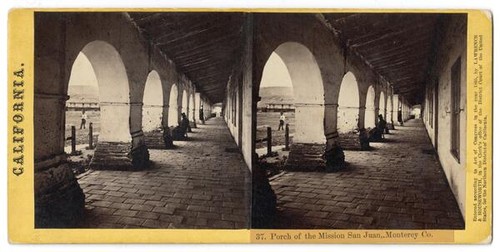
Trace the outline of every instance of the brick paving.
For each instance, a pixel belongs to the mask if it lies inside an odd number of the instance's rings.
[[[251,178],[249,171],[229,132],[221,118],[214,118],[207,121],[205,125],[199,125],[189,135],[190,141],[176,141],[177,148],[172,150],[149,150],[152,166],[146,170],[140,171],[126,171],[92,170],[80,177],[79,182],[86,196],[86,212],[84,227],[95,228],[200,228],[242,229],[249,227],[249,218]]]
[[[432,151],[432,146],[420,120],[412,120],[388,134],[384,142],[370,144],[374,149],[370,151],[344,151],[348,165],[346,169],[336,173],[314,172],[286,172],[270,181],[278,199],[278,212],[274,222],[274,228],[283,228],[374,229],[464,229],[464,222],[462,216],[437,158]]]

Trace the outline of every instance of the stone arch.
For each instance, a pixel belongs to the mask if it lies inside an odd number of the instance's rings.
[[[148,75],[145,85],[143,100],[142,125],[144,132],[150,132],[161,127],[163,108],[163,93],[161,80],[159,74],[153,69]]]
[[[317,63],[323,85],[323,94],[324,120],[320,125],[322,124],[324,134],[326,138],[326,150],[336,145],[337,133],[337,103],[341,80],[345,73],[345,57],[341,47],[336,46],[337,41],[333,34],[324,28],[324,24],[313,16],[301,15],[296,16],[296,22],[290,24],[288,15],[274,15],[270,16],[261,16],[255,19],[255,34],[253,68],[254,92],[258,94],[264,66],[272,53],[281,45],[290,42],[294,42],[302,45],[310,51]],[[303,23],[308,23],[307,29],[304,29]]]
[[[386,115],[386,97],[384,92],[383,91],[380,93],[379,104],[379,114],[383,115],[384,120],[388,121],[387,120]]]
[[[106,142],[131,142],[130,127],[130,119],[129,82],[124,64],[118,51],[111,45],[105,41],[96,40],[85,45],[81,51],[87,58],[91,64],[97,78],[99,89],[100,117],[100,128],[99,141]]]
[[[352,72],[347,72],[344,76],[340,88],[338,102],[337,125],[339,133],[345,133],[353,131],[359,127],[359,107],[360,97],[358,83],[355,76]]]
[[[314,56],[308,48],[300,43],[292,42],[285,42],[277,47],[274,51],[283,61],[287,67],[292,83],[295,101],[295,128],[294,143],[325,143],[324,118],[324,88],[321,73],[317,62]]]
[[[125,122],[128,122],[128,126],[131,137],[131,148],[135,150],[144,149],[144,136],[142,130],[142,105],[143,95],[146,79],[150,71],[151,53],[148,53],[148,48],[138,36],[127,37],[124,41],[123,34],[129,34],[135,31],[133,26],[127,26],[119,25],[121,21],[126,21],[127,18],[121,13],[102,13],[84,14],[68,14],[64,25],[64,37],[58,38],[64,41],[65,67],[65,71],[69,74],[69,67],[78,54],[89,42],[98,41],[104,41],[115,48],[120,55],[121,59],[126,70],[126,74],[128,78],[128,99],[129,115]],[[63,78],[67,81],[68,75],[66,74]]]
[[[373,85],[370,85],[368,89],[366,97],[365,114],[365,127],[369,127],[371,128],[375,127],[376,123],[375,104],[375,90]]]
[[[178,112],[178,88],[176,84],[172,84],[170,92],[169,105],[168,118],[167,122],[168,126],[177,126],[179,117]]]
[[[300,92],[296,87],[294,77],[306,79],[311,78],[306,85],[314,85],[311,90],[321,90],[321,94],[312,102],[306,102],[294,101],[301,104],[307,117],[313,118],[309,122],[312,126],[307,132],[313,132],[314,136],[304,141],[300,139],[299,124],[300,116],[297,112],[301,109],[296,106],[295,123],[295,132],[289,158],[287,164],[287,169],[296,166],[306,170],[315,166],[314,161],[306,164],[299,164],[292,160],[305,160],[302,155],[304,148],[310,153],[320,156],[322,151],[327,158],[326,165],[330,169],[336,169],[344,163],[344,155],[340,147],[339,136],[337,129],[337,103],[341,80],[345,73],[346,60],[342,48],[337,46],[337,40],[331,32],[324,28],[324,24],[313,15],[297,15],[294,23],[289,23],[289,15],[273,15],[271,16],[261,16],[255,19],[254,28],[255,41],[254,41],[252,67],[253,93],[258,95],[264,66],[273,52],[287,44],[296,44],[299,50],[289,54],[292,60],[295,53],[300,55],[302,51],[307,51],[309,56],[304,58],[302,65],[306,62],[314,62],[312,69],[298,67],[293,69],[291,65],[287,63],[287,69],[295,74],[304,76],[291,76],[295,94]],[[282,54],[277,53],[286,64],[289,59]],[[253,102],[253,109],[256,109],[257,102]],[[256,123],[251,127],[256,131]],[[252,168],[257,160],[253,159]],[[309,93],[310,89],[306,89],[305,94]],[[306,112],[309,108],[313,113]],[[252,119],[256,120],[255,112]],[[305,30],[304,22],[308,24]],[[257,139],[254,134],[254,141]]]

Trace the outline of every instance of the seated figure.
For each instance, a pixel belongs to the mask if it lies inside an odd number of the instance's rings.
[[[181,117],[182,117],[181,121],[180,121],[179,125],[172,130],[172,134],[173,140],[186,140],[188,136],[187,135],[188,130],[189,126],[189,121],[185,113],[182,113]]]
[[[369,132],[369,140],[372,141],[379,141],[383,139],[384,137],[384,133],[386,130],[387,126],[387,122],[384,120],[382,115],[381,114],[379,116],[378,115],[379,121],[375,128],[371,129]]]

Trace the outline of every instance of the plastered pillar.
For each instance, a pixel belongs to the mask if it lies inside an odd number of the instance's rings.
[[[325,140],[324,135],[324,128],[323,124],[324,112],[324,107],[322,104],[300,103],[296,103],[295,106],[296,107],[295,114],[295,128],[294,143],[314,143],[323,144]],[[335,114],[336,117],[336,111]]]

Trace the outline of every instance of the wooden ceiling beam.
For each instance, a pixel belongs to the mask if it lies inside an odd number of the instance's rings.
[[[154,41],[155,44],[166,44],[177,43],[182,42],[182,40],[190,39],[197,36],[201,37],[208,38],[212,37],[216,35],[222,35],[234,32],[239,28],[238,24],[230,24],[222,22],[203,22],[202,25],[192,27],[188,27],[187,26],[188,30],[180,31],[175,31],[173,34],[169,33],[162,35],[158,35]],[[217,33],[215,34],[209,34],[211,33]]]
[[[413,59],[417,60],[420,59],[425,56],[425,52],[421,51],[418,55],[414,53],[415,49],[413,48],[410,48],[403,50],[389,54],[385,54],[376,58],[374,57],[370,58],[366,58],[374,65],[379,65],[389,63],[396,61],[407,59],[413,60]]]
[[[371,36],[374,32],[379,31],[385,33],[405,28],[409,26],[412,26],[421,22],[425,22],[425,20],[431,20],[433,15],[431,14],[425,16],[425,17],[420,14],[412,15],[386,14],[363,14],[359,17],[365,16],[366,18],[362,20],[353,20],[349,22],[333,22],[332,25],[337,29],[341,30],[345,37],[358,38],[365,36]]]
[[[399,51],[404,50],[417,49],[423,47],[430,47],[430,43],[428,37],[421,37],[405,44],[401,44],[396,46],[390,43],[381,43],[377,45],[373,46],[361,47],[353,48],[353,50],[363,54],[368,54],[366,58],[375,57],[386,55],[393,53],[398,54]],[[419,53],[422,51],[417,50],[413,52]]]
[[[418,24],[420,25],[415,25],[409,28],[403,29],[396,31],[385,33],[381,33],[379,32],[375,33],[373,38],[367,39],[366,38],[362,39],[357,39],[357,38],[349,40],[349,46],[353,48],[361,47],[366,46],[370,46],[374,44],[378,44],[381,42],[385,42],[390,41],[393,45],[395,41],[403,41],[399,44],[405,44],[413,40],[418,37],[423,36],[429,32],[424,31],[425,24]]]

